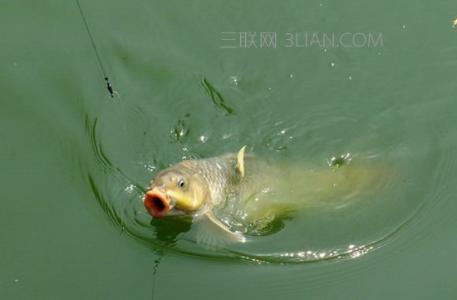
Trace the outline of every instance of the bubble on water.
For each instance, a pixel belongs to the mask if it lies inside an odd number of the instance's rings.
[[[336,64],[333,62],[331,62],[330,65],[331,67],[335,67]]]
[[[327,162],[330,167],[339,167],[343,165],[348,164],[352,159],[352,157],[350,153],[348,153],[341,155],[336,157],[336,156],[331,157]]]
[[[203,144],[207,142],[208,138],[207,136],[203,135],[202,134],[199,138],[199,142]]]
[[[130,193],[134,191],[135,190],[135,186],[132,184],[128,185],[124,190],[125,192]]]
[[[352,80],[352,76],[348,76],[348,79],[351,80]]]
[[[154,172],[156,170],[156,166],[147,164],[144,164],[144,168],[148,171],[150,172]]]
[[[175,131],[176,135],[176,136],[181,137],[185,135],[185,130],[183,129],[179,129]]]
[[[231,76],[230,79],[232,84],[233,84],[237,86],[239,85],[239,77],[235,76]]]
[[[291,73],[290,75],[289,73],[289,78],[291,78],[291,80],[294,76],[295,75]]]
[[[185,121],[183,120],[178,120],[176,124],[170,131],[170,133],[175,140],[177,141],[181,141],[181,139],[188,135],[189,131],[188,127]]]
[[[402,26],[402,29],[406,30],[404,29],[406,29],[406,25],[404,23]]]

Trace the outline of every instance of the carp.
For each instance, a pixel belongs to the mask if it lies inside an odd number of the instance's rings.
[[[250,154],[246,154],[246,145],[237,152],[205,159],[185,160],[159,172],[152,181],[142,200],[146,209],[153,218],[161,218],[171,216],[190,216],[195,223],[203,223],[205,227],[211,226],[216,230],[215,234],[236,242],[245,242],[248,235],[267,235],[275,221],[289,217],[299,210],[320,205],[344,206],[354,199],[360,199],[363,195],[373,191],[380,176],[387,175],[381,168],[352,164],[349,154],[333,160],[329,166],[317,168],[305,167],[296,163],[272,163]]]

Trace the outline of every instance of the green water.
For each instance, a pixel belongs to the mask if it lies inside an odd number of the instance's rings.
[[[75,2],[41,2],[3,1],[0,5],[0,85],[2,92],[0,114],[1,201],[0,218],[0,299],[427,299],[456,299],[456,197],[457,160],[453,157],[457,144],[456,102],[457,28],[452,28],[452,20],[457,18],[457,2],[387,1],[370,3],[353,1],[258,1],[254,2],[204,1],[165,3],[145,1],[81,1],[105,70],[118,94],[111,99],[104,85],[103,76]],[[154,223],[142,209],[140,194],[157,171],[184,158],[208,157],[237,150],[246,143],[250,150],[271,160],[299,161],[325,167],[331,157],[351,152],[352,160],[387,165],[394,174],[378,184],[384,189],[371,198],[348,207],[307,211],[285,224],[285,228],[275,234],[221,250],[202,249],[191,241],[192,230],[173,223]],[[287,47],[289,33],[356,33],[382,35],[383,44],[376,47],[321,47],[315,45]],[[277,263],[303,252],[323,253],[352,246],[365,246],[360,253],[322,261],[304,259],[299,263]],[[276,32],[276,47],[260,47],[260,33]],[[247,32],[256,33],[257,48],[240,45],[238,38]],[[267,254],[282,257],[268,264]]]

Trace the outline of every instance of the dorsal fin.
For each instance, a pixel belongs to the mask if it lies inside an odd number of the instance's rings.
[[[245,175],[244,161],[244,157],[246,145],[239,150],[239,151],[237,155],[237,162],[236,166],[241,176],[242,179]]]

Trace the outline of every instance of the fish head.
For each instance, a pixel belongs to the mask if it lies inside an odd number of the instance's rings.
[[[201,174],[193,168],[189,162],[185,161],[170,168],[161,171],[153,180],[143,199],[144,205],[149,214],[156,218],[168,216],[185,215],[195,215],[204,208],[209,198],[209,190],[208,185]]]

